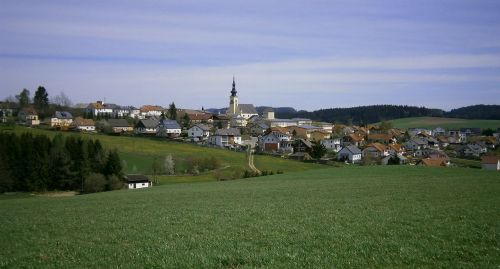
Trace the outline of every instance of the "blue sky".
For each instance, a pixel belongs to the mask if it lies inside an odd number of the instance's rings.
[[[451,0],[386,0],[274,1],[270,0],[242,1],[153,1],[39,1],[5,0],[0,4],[0,98],[17,94],[23,87],[34,91],[38,85],[44,85],[52,96],[64,91],[75,103],[101,100],[126,105],[156,104],[165,105],[173,101],[180,107],[194,108],[227,106],[233,73],[236,77],[240,102],[258,105],[289,106],[308,110],[333,107],[346,107],[374,104],[407,104],[447,109],[474,104],[500,104],[500,1],[473,0],[469,1]]]

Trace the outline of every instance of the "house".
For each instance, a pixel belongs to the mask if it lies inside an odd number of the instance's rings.
[[[180,136],[181,132],[181,127],[178,123],[177,121],[169,119],[163,119],[161,120],[160,120],[157,128],[157,132],[156,134],[157,136],[173,138]]]
[[[119,134],[131,132],[133,131],[133,129],[125,119],[108,119],[107,122],[110,128],[111,133]]]
[[[455,137],[458,141],[458,143],[462,143],[466,141],[466,134],[457,130],[449,130],[448,132],[448,136],[453,137]]]
[[[156,105],[144,105],[139,109],[140,111],[140,116],[143,117],[154,117],[152,116],[160,117],[162,114],[164,109],[160,106]]]
[[[334,131],[333,130],[334,125],[332,123],[324,122],[318,122],[313,124],[313,125],[322,128],[320,129],[330,134]]]
[[[280,142],[281,140],[272,132],[271,132],[266,135],[259,137],[259,146],[261,150],[271,152],[278,152],[278,151],[280,147]]]
[[[37,112],[36,112],[34,108],[30,107],[27,107],[27,108],[20,109],[22,110],[18,113],[18,117],[21,122],[28,126],[32,126],[39,125],[40,123]]]
[[[96,130],[95,124],[94,120],[90,119],[85,119],[81,117],[76,117],[78,118],[75,118],[71,125],[71,128],[77,131],[90,132],[95,132]]]
[[[153,118],[146,119],[142,119],[136,124],[134,128],[134,132],[135,134],[152,135],[156,135],[157,131],[157,128],[159,124],[159,120],[155,119],[157,118],[151,117]]]
[[[500,169],[500,157],[498,156],[483,156],[481,159],[481,165],[482,169],[489,170],[494,170],[499,171]]]
[[[365,143],[363,142],[365,141],[364,137],[358,134],[352,133],[343,137],[343,144],[344,146],[351,145],[360,146]]]
[[[309,135],[309,139],[312,141],[321,141],[330,137],[330,133],[324,130],[313,130]]]
[[[286,127],[295,126],[306,125],[310,125],[312,124],[312,120],[303,118],[282,119],[277,119],[275,118],[268,121],[271,127]]]
[[[94,103],[90,103],[87,107],[85,112],[94,116],[106,116],[108,117],[112,115],[113,111],[114,104],[106,104],[102,101],[97,101]]]
[[[132,118],[140,119],[141,118],[140,109],[133,106],[129,106],[128,109],[129,107],[129,112],[128,116]]]
[[[209,144],[210,144],[221,147],[233,147],[242,143],[240,130],[235,128],[230,128],[226,129],[217,129],[214,135],[209,137]]]
[[[362,156],[362,152],[358,147],[353,145],[349,145],[342,148],[337,154],[337,159],[340,160],[345,160],[351,163],[357,163],[361,161]]]
[[[267,123],[259,122],[257,122],[250,125],[250,133],[253,135],[258,136],[263,134],[269,129],[269,125],[265,124]]]
[[[210,124],[214,122],[213,121],[212,114],[203,112],[194,111],[186,111],[186,113],[188,116],[190,120],[190,124],[195,124],[206,123]]]
[[[370,156],[376,158],[380,158],[382,157],[389,156],[389,152],[386,146],[380,143],[371,143],[373,144],[369,144],[362,152],[362,156]]]
[[[398,155],[401,156],[404,154],[405,154],[405,150],[403,146],[399,144],[389,144],[387,148],[389,155],[394,156]]]
[[[217,115],[212,115],[212,121],[214,126],[219,128],[220,129],[229,128],[230,126],[230,117],[227,115],[223,114],[219,114]]]
[[[51,127],[66,128],[70,126],[73,121],[73,117],[72,117],[71,113],[64,111],[56,111],[54,115],[51,119]]]
[[[458,156],[465,157],[478,157],[485,152],[484,151],[484,150],[480,145],[476,144],[466,144],[468,145],[461,146],[459,147],[455,150]]]
[[[341,139],[339,138],[331,138],[329,139],[325,139],[321,141],[321,145],[322,143],[328,151],[329,150],[336,152],[340,151],[342,147],[341,144]]]
[[[262,118],[267,120],[271,120],[275,118],[275,114],[273,109],[271,108],[265,108],[263,111],[263,113]]]
[[[389,134],[385,134],[379,133],[371,134],[371,133],[367,135],[367,142],[371,143],[376,142],[386,144],[397,143],[397,139],[393,136]]]
[[[298,139],[294,141],[293,146],[293,151],[296,152],[311,152],[313,146],[311,142],[307,140],[303,139]]]
[[[230,121],[230,126],[233,127],[246,127],[248,122],[247,123],[247,118],[244,117],[239,115],[235,115],[237,116],[233,116]]]
[[[441,136],[446,135],[446,130],[444,128],[439,127],[435,128],[433,131],[432,129],[433,136]]]
[[[311,134],[316,131],[321,131],[321,127],[314,126],[310,125],[301,125],[299,126],[292,126],[288,127],[288,130],[297,138],[299,138],[311,140]],[[323,138],[328,138],[328,134],[326,133],[321,133],[319,136],[317,135],[319,139],[317,140],[325,139]]]
[[[203,124],[197,124],[188,129],[188,137],[192,139],[192,141],[202,141],[207,140],[210,135],[210,128],[207,126]]]
[[[149,180],[149,178],[143,175],[127,175],[123,178],[129,190],[130,189],[136,189],[152,187],[153,183]]]
[[[404,144],[405,148],[412,151],[416,151],[416,150],[428,148],[428,141],[425,139],[421,137],[415,136]]]
[[[466,137],[473,136],[480,136],[482,134],[481,129],[482,128],[461,128],[460,131],[461,133],[465,134]]]
[[[407,130],[408,134],[412,137],[417,135],[420,134],[425,134],[430,136],[433,135],[432,130],[428,129],[420,128],[411,128]]]

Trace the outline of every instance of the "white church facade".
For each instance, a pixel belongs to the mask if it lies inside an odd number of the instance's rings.
[[[234,117],[241,117],[245,119],[249,119],[253,116],[258,116],[258,114],[253,104],[240,104],[238,98],[235,83],[234,76],[233,78],[232,88],[231,92],[229,106],[226,112],[227,115]]]

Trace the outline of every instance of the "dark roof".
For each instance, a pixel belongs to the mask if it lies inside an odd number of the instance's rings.
[[[149,128],[156,128],[158,126],[159,122],[159,121],[153,118],[148,118],[150,119],[145,119],[141,120],[137,123],[136,127]]]
[[[360,149],[357,147],[353,145],[348,145],[350,146],[343,147],[352,153],[353,154],[360,154],[362,153]]]
[[[129,127],[129,123],[124,119],[110,119],[109,118],[108,123],[110,126],[111,127]]]
[[[235,128],[231,128],[227,129],[220,129],[216,130],[215,135],[227,135],[240,136],[240,130]]]
[[[163,119],[165,120],[160,120],[159,125],[163,127],[163,128],[170,129],[181,129],[181,127],[178,123],[177,121],[168,119]]]
[[[54,117],[60,119],[71,119],[73,118],[71,114],[72,113],[70,113],[66,111],[56,111]]]
[[[210,127],[207,126],[203,124],[199,124],[195,125],[195,126],[205,131],[210,131]]]
[[[241,113],[248,114],[258,114],[253,104],[239,104],[238,107]]]
[[[313,148],[311,147],[313,146],[311,142],[307,140],[301,138],[301,139],[298,140],[303,143],[303,144],[309,148]]]
[[[138,175],[126,175],[122,178],[126,181],[130,183],[141,182],[148,182],[150,181],[148,177],[144,175],[136,174]]]

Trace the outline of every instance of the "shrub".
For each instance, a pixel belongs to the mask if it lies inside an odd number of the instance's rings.
[[[123,188],[123,181],[118,178],[117,176],[113,175],[108,178],[108,190],[118,190]]]
[[[105,176],[101,174],[93,173],[86,177],[84,183],[84,191],[88,193],[99,192],[104,191],[106,187],[107,182]]]

